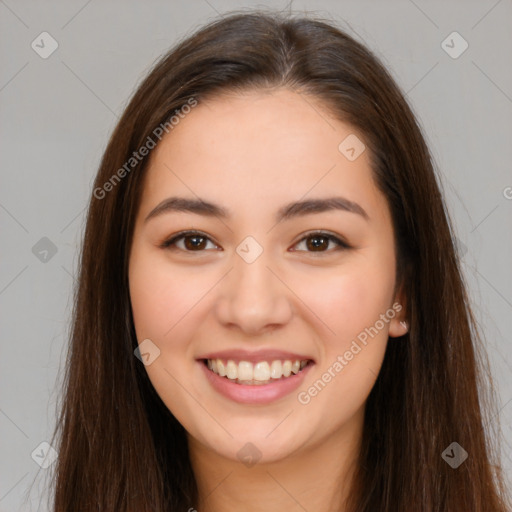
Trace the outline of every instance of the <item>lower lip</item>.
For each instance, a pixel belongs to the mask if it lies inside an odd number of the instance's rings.
[[[215,390],[226,397],[238,403],[251,404],[268,404],[291,393],[301,385],[306,375],[313,365],[311,362],[298,373],[275,381],[268,384],[254,385],[250,385],[238,384],[209,370],[203,360],[198,361],[205,374],[207,379]]]

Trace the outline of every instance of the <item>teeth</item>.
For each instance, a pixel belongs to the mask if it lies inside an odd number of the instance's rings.
[[[282,374],[282,365],[281,361],[277,360],[273,361],[270,367],[270,377],[276,379],[281,378]]]
[[[283,377],[288,377],[292,374],[296,374],[308,364],[308,360],[293,360],[295,361],[287,360],[282,361],[278,360],[274,360],[270,364],[266,361],[257,362],[256,364],[246,361],[241,361],[237,364],[232,360],[228,360],[226,364],[220,359],[207,359],[207,365],[210,370],[222,377],[227,377],[228,379],[248,384],[255,383],[267,383],[274,379],[279,379]]]
[[[238,368],[236,364],[231,360],[228,360],[226,367],[226,374],[227,378],[232,379],[237,379],[238,377]]]
[[[252,380],[253,376],[253,371],[252,364],[248,362],[242,361],[241,361],[238,366],[238,373],[237,377],[241,380]]]
[[[268,381],[270,378],[270,365],[265,361],[263,362],[259,362],[254,365],[253,374],[253,379],[259,381]],[[243,379],[240,375],[240,380],[252,380],[249,378],[245,377],[247,378]],[[252,363],[248,363],[249,365]]]

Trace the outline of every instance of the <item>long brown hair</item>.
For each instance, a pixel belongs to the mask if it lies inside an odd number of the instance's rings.
[[[137,346],[128,287],[128,256],[148,158],[143,158],[127,170],[126,162],[181,108],[192,98],[201,103],[219,93],[285,87],[321,100],[329,112],[360,130],[370,151],[374,180],[387,199],[394,223],[397,254],[397,283],[403,284],[410,332],[399,341],[389,342],[381,371],[367,401],[362,443],[355,483],[346,506],[349,512],[443,511],[450,512],[505,512],[509,503],[496,451],[497,437],[488,433],[493,425],[485,415],[493,404],[487,360],[470,306],[453,239],[453,228],[442,197],[435,170],[421,130],[402,93],[377,58],[361,44],[327,21],[259,11],[231,14],[213,22],[186,39],[159,60],[135,92],[111,136],[95,180],[83,236],[64,384],[65,391],[54,436],[58,441],[59,458],[55,465],[54,512],[99,511],[103,512],[184,511],[197,505],[197,488],[189,460],[185,431],[153,389],[143,365],[133,354]],[[441,455],[455,441],[468,453],[468,458],[455,470]]]

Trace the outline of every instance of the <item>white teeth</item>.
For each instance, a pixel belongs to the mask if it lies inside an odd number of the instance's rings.
[[[253,370],[251,362],[241,361],[238,366],[238,375],[237,377],[241,380],[252,380],[253,376]]]
[[[266,383],[271,381],[271,379],[279,379],[283,377],[289,377],[292,373],[296,374],[307,365],[309,360],[293,360],[295,361],[287,360],[282,361],[278,360],[274,360],[270,364],[266,361],[257,362],[256,364],[246,361],[241,361],[237,364],[232,360],[228,360],[226,364],[220,359],[211,360],[207,359],[207,365],[210,370],[222,377],[227,377],[228,379],[249,384],[253,382],[258,383]]]
[[[238,368],[236,364],[231,360],[228,360],[226,367],[226,374],[227,378],[232,379],[237,379],[238,377]]]
[[[270,378],[270,365],[265,361],[263,362],[258,362],[254,367],[253,375],[253,379],[259,381],[268,381]],[[242,379],[240,376],[240,380],[251,380],[247,378]]]
[[[277,360],[273,361],[270,367],[270,377],[276,379],[281,378],[282,374],[282,366],[281,361]]]

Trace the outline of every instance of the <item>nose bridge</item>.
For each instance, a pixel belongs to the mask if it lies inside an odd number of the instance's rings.
[[[219,319],[223,323],[236,324],[243,330],[255,332],[269,325],[282,324],[289,320],[291,310],[286,286],[274,275],[276,266],[272,259],[271,251],[266,251],[253,237],[248,237],[239,244],[233,257],[233,267],[223,284],[221,302],[218,309]]]

